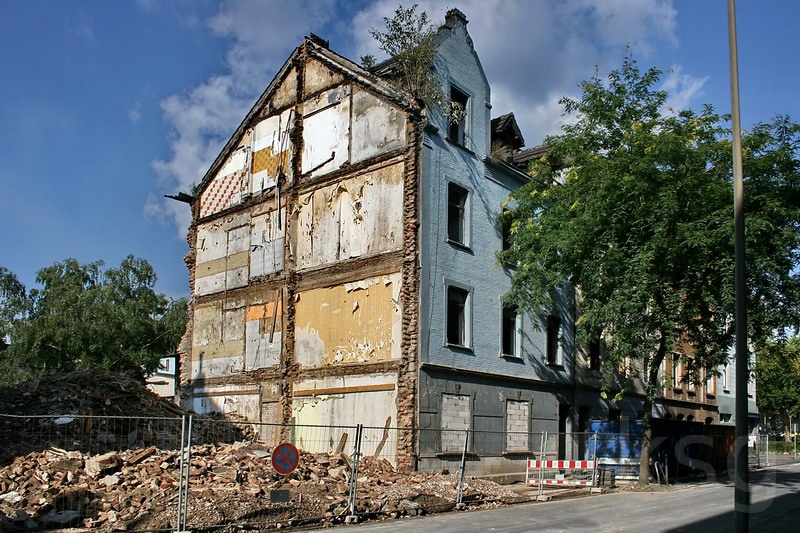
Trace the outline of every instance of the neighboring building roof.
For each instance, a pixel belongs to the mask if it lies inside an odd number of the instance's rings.
[[[530,162],[546,155],[550,148],[546,143],[541,145],[516,152],[513,156],[513,164],[519,168],[527,172]]]
[[[509,113],[491,120],[491,137],[493,142],[496,139],[503,141],[513,149],[518,149],[523,147],[525,142],[517,123],[513,113]]]

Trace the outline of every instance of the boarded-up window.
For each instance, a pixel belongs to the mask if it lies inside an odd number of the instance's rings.
[[[471,429],[471,397],[467,395],[443,394],[442,399],[441,422],[441,452],[455,452],[462,451],[464,447],[465,437],[465,430]]]
[[[506,451],[525,451],[529,450],[529,433],[530,407],[529,402],[518,400],[508,400],[506,403]]]

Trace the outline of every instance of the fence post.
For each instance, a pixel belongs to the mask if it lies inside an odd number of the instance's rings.
[[[542,432],[542,439],[540,449],[540,459],[539,480],[539,484],[537,497],[540,498],[543,496],[544,476],[544,462],[546,459],[547,431]]]
[[[176,522],[176,527],[178,531],[183,531],[182,526],[184,522],[183,517],[183,481],[184,461],[185,443],[186,421],[186,415],[182,415],[181,419],[182,423],[180,445],[178,491],[177,505]]]
[[[766,466],[770,466],[770,460],[769,462],[770,457],[769,446],[769,434],[767,434],[766,437]]]
[[[597,456],[596,454],[598,442],[598,434],[596,431],[593,435],[594,441],[592,456],[593,468],[592,481],[593,487],[598,485],[597,481],[598,479],[597,473],[598,469],[597,460]]]
[[[363,424],[357,424],[351,468],[350,491],[348,505],[349,514],[345,519],[345,523],[351,524],[358,523],[359,519],[356,508],[357,484],[359,465],[361,454],[361,443],[363,432]]]
[[[466,505],[462,502],[463,496],[463,487],[465,475],[466,457],[469,439],[469,432],[468,428],[465,432],[465,436],[460,468],[460,475],[457,490],[457,494],[456,509],[461,510],[465,509]]]
[[[183,520],[181,531],[187,531],[188,511],[189,487],[189,483],[191,463],[191,454],[193,431],[193,415],[189,414],[186,456],[186,461],[185,468],[186,466],[185,485],[183,503],[184,507],[182,516]]]

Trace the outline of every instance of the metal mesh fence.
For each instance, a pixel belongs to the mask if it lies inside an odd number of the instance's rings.
[[[2,452],[0,476],[0,505],[2,509],[0,531],[17,527],[28,530],[61,528],[73,526],[94,527],[123,527],[140,530],[168,528],[177,523],[177,499],[179,495],[179,470],[183,420],[179,418],[157,418],[105,416],[26,416],[0,415],[0,448]]]
[[[616,433],[559,433],[422,429],[414,430],[386,427],[267,424],[212,416],[158,417],[86,416],[0,416],[0,530],[15,528],[34,530],[71,526],[149,531],[199,529],[264,528],[338,522],[350,518],[381,515],[396,516],[446,510],[489,498],[474,476],[488,476],[503,481],[537,478],[540,485],[592,486],[611,476],[616,479],[637,478],[641,436]],[[277,444],[288,441],[299,449],[299,467],[287,476],[276,473],[271,460]],[[768,465],[768,437],[761,436],[750,449],[754,465]],[[730,439],[712,439],[715,445],[697,444],[698,450],[725,455]],[[539,472],[530,472],[529,461],[567,461],[543,466]],[[710,460],[689,446],[680,452],[691,459]],[[663,472],[675,476],[674,459],[665,458]],[[657,448],[653,462],[660,462]]]

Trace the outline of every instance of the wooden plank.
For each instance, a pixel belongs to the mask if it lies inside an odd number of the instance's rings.
[[[297,390],[293,391],[293,397],[301,397],[336,394],[350,393],[367,392],[388,391],[395,390],[395,384],[377,384],[375,385],[366,385],[347,387],[337,387],[302,390]]]

